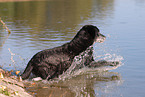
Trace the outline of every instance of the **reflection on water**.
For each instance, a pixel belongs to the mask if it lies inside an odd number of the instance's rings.
[[[39,1],[17,2],[4,2],[0,3],[0,14],[1,18],[5,21],[8,27],[12,32],[7,39],[8,33],[3,27],[0,23],[0,66],[8,70],[14,69],[23,71],[31,57],[37,52],[41,50],[58,46],[71,40],[73,37],[82,26],[88,24],[93,24],[97,26],[101,29],[106,25],[108,25],[109,21],[108,17],[111,18],[113,17],[114,4],[114,0],[50,0],[46,1]],[[68,79],[56,81],[51,83],[51,81],[47,82],[39,82],[35,85],[26,89],[28,92],[35,93],[34,95],[40,97],[44,97],[48,96],[57,97],[63,96],[68,97],[86,97],[105,96],[109,94],[111,95],[113,91],[117,88],[118,85],[121,85],[122,81],[120,74],[113,72],[104,72],[100,73],[92,72],[92,74],[84,74]],[[97,48],[96,46],[93,47]]]
[[[112,71],[121,73],[122,78],[117,74],[113,74],[117,80],[111,78],[112,73],[109,72],[108,71],[106,77],[94,74],[92,79],[91,77],[92,73],[87,79],[87,74],[77,76],[70,79],[63,81],[59,81],[58,84],[53,82],[51,87],[45,87],[37,85],[39,87],[34,87],[34,94],[36,90],[38,96],[40,91],[45,94],[50,93],[47,95],[57,95],[57,93],[63,96],[67,94],[72,96],[77,95],[89,95],[93,96],[96,95],[106,97],[144,97],[145,93],[144,91],[145,89],[145,69],[144,61],[145,55],[145,26],[144,28],[145,22],[145,0],[52,0],[44,1],[38,1],[16,2],[0,2],[0,16],[12,32],[7,39],[8,33],[3,27],[0,22],[0,66],[8,70],[15,69],[23,71],[26,65],[32,56],[37,52],[44,49],[49,48],[55,47],[71,40],[76,33],[83,25],[88,24],[92,24],[97,26],[103,34],[107,36],[106,41],[102,44],[94,44],[94,55],[96,60],[101,59],[111,60],[119,57],[119,60],[123,55],[124,61],[123,60],[124,66]],[[9,52],[9,48],[14,55]],[[125,81],[121,84],[123,78]],[[32,88],[28,89],[32,91]],[[72,87],[76,89],[75,91]],[[11,59],[13,56],[13,60]],[[47,84],[50,86],[51,84]],[[106,79],[107,81],[103,80]],[[121,57],[118,56],[121,55]],[[61,88],[58,87],[61,86]]]
[[[96,73],[81,75],[68,79],[63,80],[49,81],[36,82],[34,86],[32,81],[31,85],[29,81],[26,85],[29,88],[25,89],[34,95],[40,97],[50,97],[48,96],[55,97],[94,97],[98,96],[100,97],[110,95],[110,94],[113,90],[114,92],[117,87],[118,86],[122,84],[123,82],[120,75],[118,73],[112,72],[103,72],[99,73]],[[119,97],[122,94],[118,94]],[[33,94],[34,93],[36,94]]]
[[[31,57],[33,55],[40,50],[41,50],[58,46],[71,40],[76,33],[83,25],[88,24],[93,24],[92,20],[97,17],[98,19],[95,20],[94,24],[98,26],[103,23],[103,19],[104,21],[107,16],[106,14],[111,12],[113,9],[113,0],[110,1],[106,0],[102,1],[102,0],[69,0],[52,0],[54,1],[49,0],[47,1],[41,1],[19,2],[6,2],[0,3],[0,11],[1,17],[6,23],[8,27],[11,31],[12,32],[9,38],[7,39],[6,40],[7,32],[7,31],[3,29],[2,24],[0,24],[0,44],[4,44],[2,43],[5,42],[5,45],[1,46],[0,49],[0,55],[1,63],[4,67],[5,68],[9,70],[14,68],[23,69],[26,65],[28,61]],[[14,57],[15,63],[14,65],[10,59],[11,59],[11,54],[9,53],[8,48],[10,48],[12,52],[16,54]],[[20,55],[23,59],[22,61],[19,57]],[[11,64],[11,67],[8,65]],[[15,65],[16,67],[13,66]]]

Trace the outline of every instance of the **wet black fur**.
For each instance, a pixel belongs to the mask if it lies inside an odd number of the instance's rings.
[[[97,37],[99,37],[99,30],[96,26],[90,25],[86,25],[84,26],[83,26],[73,39],[69,42],[61,46],[55,48],[49,49],[44,50],[39,52],[33,56],[27,65],[26,69],[25,70],[22,75],[21,74],[22,79],[26,79],[30,77],[31,72],[35,75],[40,77],[44,79],[48,79],[48,80],[58,76],[59,75],[66,71],[71,65],[75,56],[79,55],[80,53],[84,51],[90,46],[93,44]],[[93,61],[92,53],[91,53],[89,58],[87,58],[87,64],[88,64]]]

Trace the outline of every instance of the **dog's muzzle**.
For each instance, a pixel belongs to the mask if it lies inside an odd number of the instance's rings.
[[[103,43],[105,41],[106,37],[102,34],[98,33],[100,34],[98,35],[95,42]]]

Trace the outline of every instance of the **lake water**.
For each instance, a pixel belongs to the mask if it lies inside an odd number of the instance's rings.
[[[44,49],[51,48],[58,46],[70,41],[74,36],[77,32],[83,25],[90,24],[97,26],[100,30],[107,38],[105,42],[101,44],[98,43],[94,44],[94,53],[95,61],[102,58],[108,60],[118,60],[122,62],[122,66],[114,70],[99,73],[95,72],[81,74],[71,78],[54,82],[39,82],[34,86],[30,87],[26,89],[29,93],[33,93],[34,96],[41,97],[107,97],[144,97],[145,95],[145,33],[145,0],[49,0],[47,1],[37,1],[15,2],[0,2],[0,16],[12,33],[9,36],[6,29],[5,29],[0,22],[0,66],[7,70],[19,70],[23,71],[25,68],[27,63],[34,54]]]

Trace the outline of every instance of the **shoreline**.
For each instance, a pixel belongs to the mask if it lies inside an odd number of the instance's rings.
[[[18,77],[16,76],[12,76],[10,72],[8,73],[10,74],[6,73],[8,72],[2,69],[0,69],[0,97],[6,97],[10,96],[15,97],[33,97],[33,96],[26,92],[25,87],[23,81],[20,81]]]

